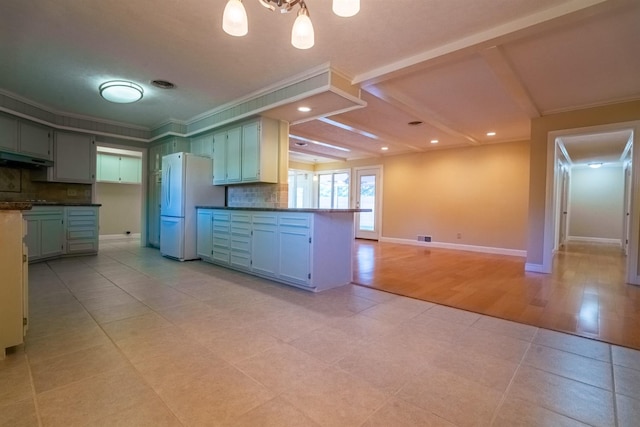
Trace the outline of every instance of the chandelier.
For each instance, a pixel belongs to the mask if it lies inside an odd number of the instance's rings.
[[[299,8],[292,30],[291,37],[291,42],[293,46],[299,49],[310,49],[314,44],[314,32],[308,9],[304,0],[258,0],[263,6],[273,11],[277,9],[282,13],[290,13],[297,4]],[[228,0],[224,10],[223,19],[223,30],[228,34],[239,37],[248,34],[248,21],[246,11],[241,0]],[[333,4],[332,9],[335,14],[342,17],[348,17],[353,16],[359,12],[360,6],[360,0],[333,0]]]

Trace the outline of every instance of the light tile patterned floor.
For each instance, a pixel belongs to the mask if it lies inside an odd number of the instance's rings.
[[[640,352],[595,341],[406,298],[358,286],[346,286],[317,295],[200,262],[179,263],[160,257],[158,251],[127,242],[103,243],[99,256],[70,258],[30,266],[31,326],[25,347],[19,347],[0,363],[0,426],[468,426],[637,426],[640,418]]]

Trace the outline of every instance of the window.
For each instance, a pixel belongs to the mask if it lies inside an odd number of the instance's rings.
[[[288,208],[308,208],[312,207],[311,201],[312,201],[311,195],[312,173],[308,171],[293,170],[289,170],[288,175]]]
[[[318,207],[328,209],[345,208],[349,208],[349,187],[350,176],[349,172],[334,172],[330,173],[322,173],[318,174]]]

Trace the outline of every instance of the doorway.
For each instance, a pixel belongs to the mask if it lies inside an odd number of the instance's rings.
[[[355,237],[360,239],[379,240],[381,233],[382,178],[382,166],[375,166],[363,168],[355,168],[355,207],[362,209],[370,209],[372,212],[363,212],[355,214]]]
[[[640,284],[640,276],[637,272],[638,266],[638,227],[640,223],[639,201],[634,189],[638,188],[638,172],[631,169],[633,158],[639,155],[632,149],[639,122],[635,122],[550,132],[548,140],[547,197],[547,211],[545,224],[543,264],[542,272],[551,273],[553,269],[553,258],[555,253],[565,241],[573,239],[572,232],[573,226],[570,219],[571,207],[571,196],[566,195],[571,192],[572,169],[576,167],[588,168],[590,166],[615,165],[620,171],[625,170],[624,176],[621,172],[619,186],[624,188],[624,202],[621,197],[619,209],[620,217],[611,220],[623,225],[613,239],[590,239],[595,241],[616,240],[629,255],[626,260],[627,282],[633,284]],[[611,139],[615,137],[616,151],[605,153],[601,151],[598,155],[609,155],[603,160],[593,160],[586,157],[606,148],[597,148],[596,139]],[[575,146],[567,152],[568,141]],[[566,159],[569,163],[562,162]]]

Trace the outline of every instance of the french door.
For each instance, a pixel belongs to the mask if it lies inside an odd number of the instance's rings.
[[[355,168],[355,208],[370,209],[372,212],[365,212],[357,213],[355,217],[355,237],[365,239],[378,240],[380,237],[381,222],[382,174],[382,166],[375,166],[377,167]]]

